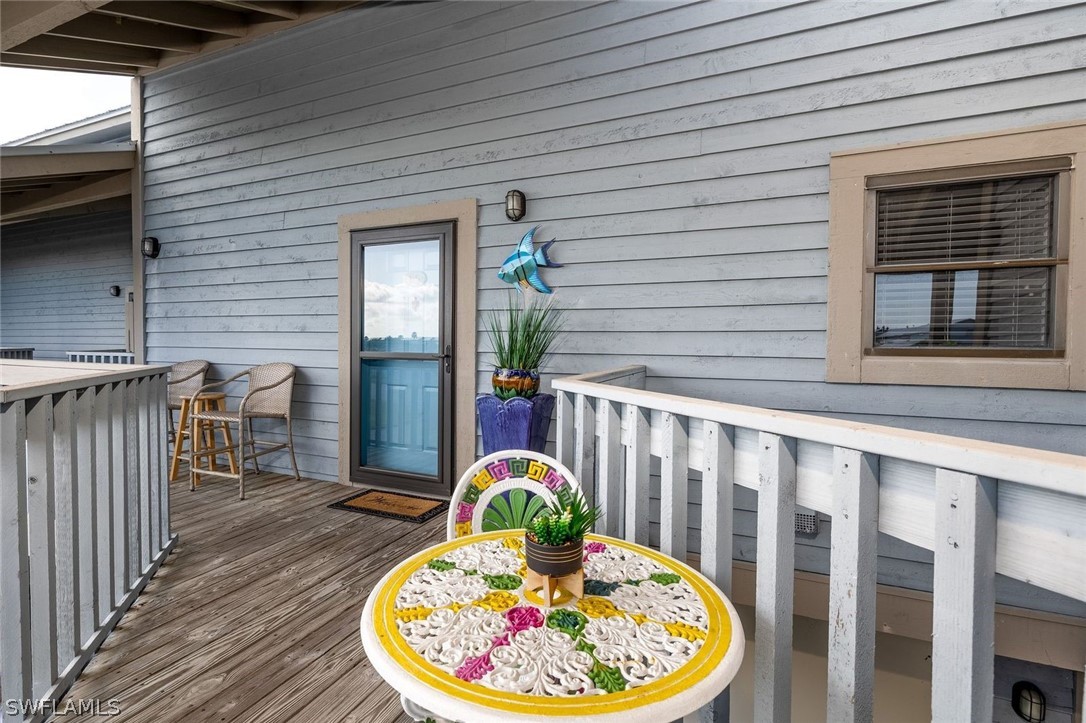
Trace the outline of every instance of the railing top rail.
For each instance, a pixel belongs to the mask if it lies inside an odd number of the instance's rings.
[[[778,411],[611,385],[598,381],[629,377],[646,372],[645,366],[631,366],[552,380],[555,390],[585,395],[739,427],[754,429],[788,437],[858,450],[893,458],[1004,480],[1078,496],[1086,496],[1086,457],[1049,451],[791,412]]]
[[[170,367],[166,365],[132,365],[77,363],[35,360],[0,360],[0,404],[104,384],[168,372]]]

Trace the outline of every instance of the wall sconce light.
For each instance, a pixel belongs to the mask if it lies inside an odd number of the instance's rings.
[[[1040,689],[1035,685],[1026,681],[1019,681],[1012,686],[1011,702],[1014,712],[1022,719],[1031,723],[1039,723],[1045,720],[1046,706],[1045,697]]]
[[[121,293],[121,289],[118,285],[114,285],[109,288],[109,292],[110,296],[115,297],[119,297]]]
[[[143,237],[141,243],[141,250],[144,257],[153,259],[158,257],[160,250],[160,245],[159,240],[155,237]]]
[[[524,217],[526,210],[526,199],[524,194],[520,191],[515,189],[509,191],[506,196],[506,217],[512,221],[517,221]]]

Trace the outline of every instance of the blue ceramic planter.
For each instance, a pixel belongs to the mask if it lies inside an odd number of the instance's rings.
[[[477,395],[476,402],[482,433],[484,454],[513,449],[525,449],[542,453],[545,447],[556,397],[550,394],[538,394],[530,398],[516,397],[504,401],[492,394]]]

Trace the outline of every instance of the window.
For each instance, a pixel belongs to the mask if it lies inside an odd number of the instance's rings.
[[[1084,198],[1075,170],[1077,154],[1086,152],[1086,124],[1075,124],[833,155],[831,162],[831,229],[827,377],[828,381],[1072,389],[1086,389],[1086,309],[1071,314],[1076,305],[1086,307],[1083,295],[1086,258],[1083,224]]]

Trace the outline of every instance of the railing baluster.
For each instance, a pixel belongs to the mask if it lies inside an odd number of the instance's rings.
[[[834,622],[829,627],[827,720],[848,723],[873,720],[877,540],[878,520],[878,456],[836,446],[834,450],[834,474],[831,541],[829,620]]]
[[[597,400],[597,414],[599,422],[599,446],[598,450],[599,486],[600,494],[597,502],[603,511],[604,534],[621,538],[623,522],[623,491],[622,487],[624,460],[621,432],[620,405],[614,402],[605,400]]]
[[[574,395],[567,392],[557,391],[557,416],[558,432],[556,440],[556,457],[564,465],[572,470],[574,458],[574,424],[575,420],[574,407]]]
[[[54,444],[56,592],[57,600],[57,652],[59,661],[67,661],[79,653],[80,647],[77,628],[78,598],[78,549],[75,539],[80,522],[75,504],[75,419],[74,414],[75,390],[55,395],[53,436]]]
[[[112,400],[111,408],[112,420],[112,460],[111,483],[111,498],[113,571],[111,608],[121,601],[127,588],[128,550],[126,533],[127,529],[127,489],[128,441],[125,399],[126,395],[126,383],[122,381],[114,385],[111,392]]]
[[[159,395],[160,375],[149,380],[144,401],[145,417],[148,430],[148,449],[147,481],[144,487],[149,497],[149,504],[146,508],[149,546],[142,564],[147,565],[161,547],[160,514],[160,450],[161,436],[165,430],[159,428],[160,415],[158,406],[160,402]]]
[[[796,482],[796,441],[763,432],[759,436],[759,474],[756,571],[754,720],[760,723],[787,723],[791,718],[791,662],[795,540],[794,521]]]
[[[151,524],[152,490],[149,483],[151,479],[153,442],[150,436],[152,415],[149,407],[152,379],[145,377],[138,381],[137,413],[138,421],[139,477],[133,482],[139,501],[139,554],[136,567],[136,578],[140,577],[157,551],[157,547],[152,549],[152,528]]]
[[[997,487],[993,479],[937,468],[935,498],[936,522],[933,590],[932,721],[992,721],[993,708],[994,644],[994,599]]]
[[[141,500],[140,485],[140,460],[143,455],[140,445],[139,414],[139,389],[142,381],[134,379],[126,382],[125,403],[126,430],[127,436],[126,474],[125,483],[127,560],[124,590],[128,590],[142,574],[140,538]]]
[[[113,392],[111,383],[97,388],[95,403],[95,477],[97,482],[95,491],[97,593],[96,626],[102,623],[110,612],[115,601],[114,581],[113,519],[112,446],[113,419],[112,408]]]
[[[731,594],[733,532],[734,486],[733,478],[734,464],[734,427],[706,421],[704,425],[704,466],[702,488],[701,519],[701,571],[708,577],[727,595]]]
[[[76,504],[80,523],[77,535],[77,545],[79,550],[78,569],[80,611],[77,642],[81,649],[97,626],[97,582],[95,570],[98,563],[97,546],[97,525],[98,521],[95,490],[96,486],[96,434],[95,415],[96,388],[92,386],[84,391],[76,403],[77,456],[76,481]]]
[[[27,475],[26,445],[27,435],[26,403],[22,400],[0,405],[0,449],[17,451],[0,464],[0,661],[0,683],[5,699],[25,700],[32,697],[30,580],[29,574]],[[19,716],[0,711],[3,721],[19,720]]]
[[[703,437],[704,455],[701,508],[701,571],[717,585],[730,598],[732,591],[733,539],[733,522],[734,428],[705,420]],[[729,720],[730,692],[729,687],[708,705],[701,719],[707,723],[725,723]]]
[[[158,392],[157,413],[159,421],[158,428],[159,465],[157,481],[159,489],[160,517],[160,538],[159,549],[163,548],[167,545],[170,535],[170,507],[168,467],[168,447],[165,434],[167,429],[166,415],[171,413],[167,408],[167,390],[166,375],[162,375],[157,386]]]
[[[687,507],[689,470],[688,459],[688,432],[685,419],[665,412],[662,416],[663,432],[663,441],[661,461],[661,503],[660,526],[660,548],[663,553],[685,562],[687,550],[687,526],[688,514]]]
[[[591,398],[579,393],[575,399],[574,465],[572,471],[580,484],[586,498],[590,504],[594,504],[595,494],[595,457],[596,453],[595,424],[595,412],[593,411]]]
[[[625,538],[639,544],[647,545],[649,540],[649,478],[651,443],[649,411],[634,405],[626,405],[625,409],[629,442],[627,447],[625,475],[626,481],[626,492],[625,509],[626,513]]]
[[[51,686],[57,674],[56,561],[55,530],[54,523],[55,505],[53,451],[53,409],[52,394],[40,398],[27,413],[27,461],[29,540],[31,591],[31,637],[33,681],[33,692],[35,697],[43,695]]]

